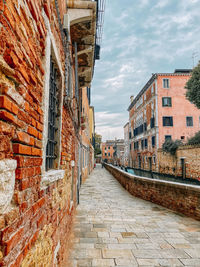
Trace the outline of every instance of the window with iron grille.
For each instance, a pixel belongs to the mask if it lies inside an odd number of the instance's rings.
[[[59,104],[58,95],[58,85],[59,73],[56,66],[51,56],[50,63],[50,71],[49,92],[49,98],[48,119],[48,137],[46,149],[46,170],[52,169],[55,167],[54,164],[56,157],[57,159],[56,150],[56,143],[57,145],[56,136],[57,128],[56,123],[57,125],[58,109]]]

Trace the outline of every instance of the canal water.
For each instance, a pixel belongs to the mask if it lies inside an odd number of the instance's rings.
[[[181,183],[185,184],[189,184],[198,185],[200,186],[200,181],[196,180],[197,179],[186,178],[184,179],[180,177],[170,176],[172,175],[161,174],[153,172],[141,170],[140,169],[126,168],[122,167],[119,169],[121,169],[129,173],[137,176],[149,178],[154,179],[169,181]]]

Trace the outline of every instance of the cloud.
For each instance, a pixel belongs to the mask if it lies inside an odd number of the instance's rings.
[[[95,106],[96,116],[96,129],[107,136],[112,135],[120,138],[123,131],[123,126],[128,120],[128,108],[130,95],[137,95],[149,79],[153,73],[160,72],[172,72],[177,68],[191,68],[193,64],[192,61],[192,52],[198,51],[198,57],[195,62],[200,58],[200,40],[199,36],[200,28],[200,18],[199,14],[200,0],[181,1],[167,0],[143,0],[137,1],[123,0],[123,6],[120,0],[114,1],[107,1],[103,40],[101,50],[101,60],[96,62],[92,89],[93,95],[91,104]]]

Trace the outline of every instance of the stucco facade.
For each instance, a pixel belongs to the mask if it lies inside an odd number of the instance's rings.
[[[131,103],[128,109],[131,134],[130,147],[131,148],[130,155],[130,166],[149,170],[158,171],[157,158],[157,149],[161,148],[166,139],[180,140],[186,142],[189,137],[193,136],[196,132],[200,130],[200,122],[199,124],[200,111],[186,99],[185,95],[186,91],[184,87],[187,81],[190,77],[190,70],[177,70],[173,73],[161,73],[153,74],[151,78],[136,97]]]

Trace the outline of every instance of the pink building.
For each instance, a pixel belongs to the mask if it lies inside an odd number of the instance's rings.
[[[144,169],[156,171],[157,169],[157,149],[162,147],[162,145],[166,139],[172,139],[174,140],[178,139],[186,142],[189,137],[193,136],[196,132],[200,130],[200,110],[198,109],[185,98],[186,89],[184,88],[187,81],[190,77],[190,70],[175,70],[175,73],[161,73],[153,74],[151,78],[131,103],[128,109],[131,134],[130,144],[131,150],[131,166]]]

